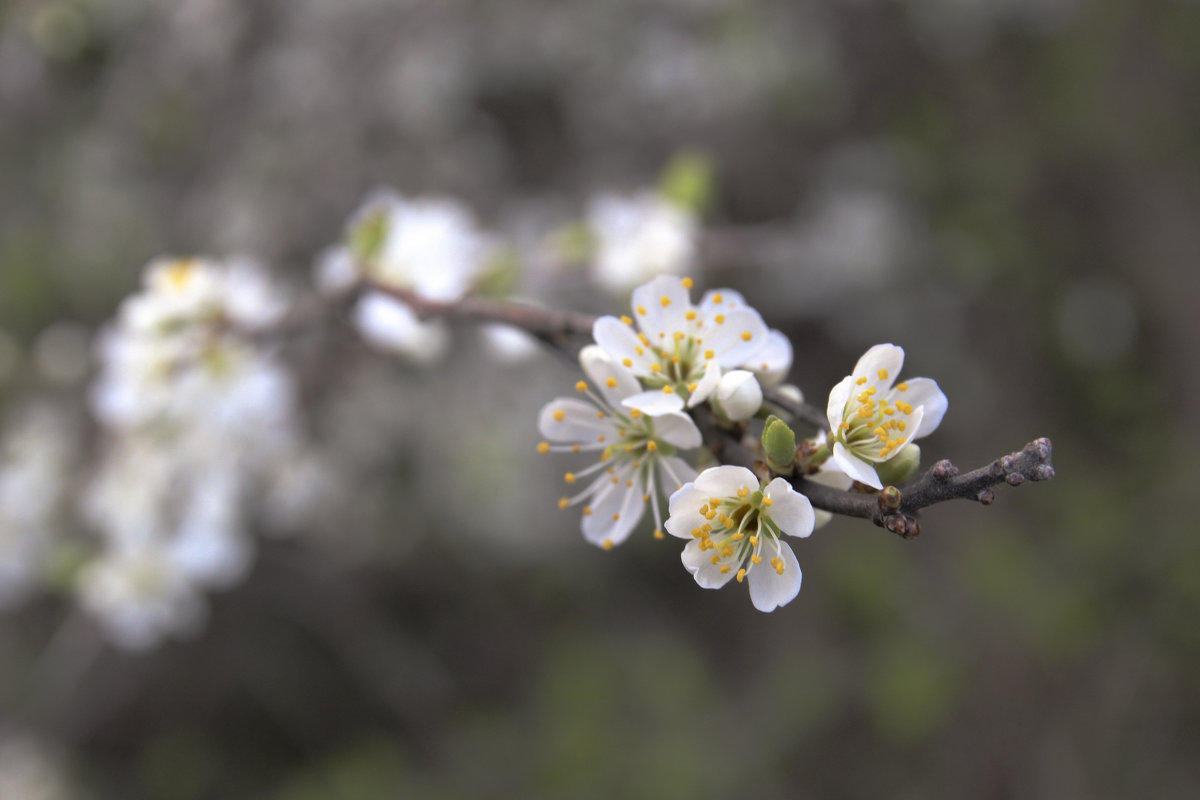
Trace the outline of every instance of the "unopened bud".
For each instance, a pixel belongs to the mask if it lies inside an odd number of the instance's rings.
[[[783,420],[773,415],[768,418],[762,434],[762,441],[763,451],[769,465],[774,472],[785,475],[791,472],[797,451],[795,433]]]
[[[920,461],[920,447],[915,444],[909,444],[900,451],[895,457],[876,465],[876,471],[881,482],[887,485],[897,485],[902,483],[912,476],[918,469]]]
[[[903,501],[902,493],[894,486],[888,485],[879,493],[878,502],[882,508],[894,511],[899,509]]]
[[[762,390],[755,376],[750,372],[743,370],[734,370],[723,374],[716,389],[716,401],[724,415],[732,421],[744,421],[753,416],[762,406]]]

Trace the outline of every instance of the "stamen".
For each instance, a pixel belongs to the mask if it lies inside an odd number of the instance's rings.
[[[559,421],[563,421],[565,418],[565,412],[560,409],[553,412],[553,416],[554,420]]]
[[[645,307],[640,305],[635,309],[638,314],[643,316],[647,314]]]
[[[570,501],[567,497],[563,497],[558,500],[557,504],[559,509],[562,510],[568,507]]]
[[[641,417],[643,412],[639,409],[632,409],[630,414],[632,419],[637,419]]]
[[[694,287],[694,282],[692,278],[688,277],[684,277],[681,281],[682,287],[689,290]]]
[[[769,497],[763,497],[763,505],[769,507],[773,504],[773,499]]]
[[[744,486],[738,489],[736,495],[740,498],[746,498],[749,494],[749,489]]]
[[[895,388],[902,392],[907,391],[909,387],[906,382],[902,382],[897,384]]]
[[[715,357],[715,352],[711,349],[707,349],[704,353],[704,358],[709,361]]]
[[[717,324],[723,324],[726,318],[724,314],[718,314],[713,318]]]
[[[547,454],[550,450],[550,444],[547,442],[540,442],[537,446],[537,452],[540,454]]]
[[[868,380],[867,376],[863,376],[856,379],[855,383],[860,386],[865,384]]]
[[[665,539],[664,534],[662,530],[656,528],[653,533],[654,538],[660,540]]]
[[[590,516],[592,513],[592,508],[589,506],[585,506],[582,511],[584,516]]]
[[[882,381],[887,379],[889,374],[887,370],[882,368],[878,370],[878,379]]]
[[[603,549],[607,550],[611,550],[614,546],[612,540],[606,537],[602,544]]]
[[[726,574],[731,571],[731,565],[722,565],[719,570],[721,574]]]
[[[694,321],[697,315],[696,311],[690,310],[685,313],[685,319],[688,321]]]
[[[633,363],[631,359],[626,357],[626,358],[622,359],[622,365],[628,368],[632,367]]]
[[[645,446],[647,451],[653,452],[658,450],[658,446],[656,440],[649,440]]]
[[[618,384],[617,378],[609,376],[606,380],[606,386],[609,388],[616,388]]]
[[[740,583],[744,581],[747,571],[744,569],[740,569],[736,575],[736,580]]]
[[[665,295],[660,298],[660,305],[665,308],[671,304],[671,298]]]
[[[750,341],[753,337],[752,333],[748,331],[744,331],[741,335],[742,341]]]
[[[564,474],[564,481],[569,484],[574,484],[576,480],[576,476],[573,472],[568,472]]]
[[[664,394],[672,394],[674,391],[673,387],[669,385],[665,385],[662,390]]]
[[[579,380],[575,385],[576,390],[581,392],[585,392],[588,387],[585,381]]]
[[[625,314],[620,317],[621,322],[627,325],[632,325],[633,319]]]
[[[723,302],[723,295],[719,292],[714,294],[712,297],[712,302],[715,304],[719,304]]]

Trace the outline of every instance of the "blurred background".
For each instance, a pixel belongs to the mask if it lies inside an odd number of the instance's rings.
[[[38,577],[0,608],[0,799],[418,798],[1191,797],[1200,781],[1200,542],[1189,498],[1200,478],[1193,450],[1200,437],[1200,298],[1190,277],[1200,254],[1200,3],[1060,0],[610,0],[588,3],[458,0],[0,0],[0,411],[7,437],[42,431],[15,451],[62,475]],[[861,521],[838,519],[795,548],[806,576],[799,598],[768,616],[753,611],[742,587],[701,592],[678,563],[678,544],[641,533],[608,554],[583,542],[576,513],[554,510],[567,460],[535,456],[537,409],[578,379],[572,363],[551,353],[519,361],[498,360],[465,328],[440,363],[421,367],[365,348],[335,308],[320,335],[299,334],[282,348],[298,382],[301,427],[324,466],[319,497],[288,534],[258,536],[253,566],[234,586],[207,594],[201,627],[137,652],[115,646],[74,598],[71,579],[92,535],[72,511],[101,449],[86,400],[96,336],[157,254],[248,254],[302,295],[319,252],[340,240],[347,218],[373,188],[456,198],[519,255],[582,215],[596,193],[641,191],[683,152],[697,154],[713,179],[695,268],[698,287],[735,287],[796,345],[791,378],[817,406],[869,345],[890,340],[907,349],[906,374],[936,377],[950,399],[950,413],[922,450],[972,469],[1041,435],[1055,441],[1055,482],[998,489],[994,507],[952,502],[926,511],[921,538],[906,542]],[[563,306],[620,314],[626,298],[595,291],[581,269],[519,272],[518,291]]]

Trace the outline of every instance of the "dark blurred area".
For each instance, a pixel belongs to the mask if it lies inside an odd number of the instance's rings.
[[[754,611],[739,587],[702,592],[679,565],[678,544],[641,534],[608,554],[583,542],[576,517],[555,511],[562,465],[535,456],[537,409],[577,380],[571,364],[552,355],[508,365],[487,357],[466,330],[443,365],[421,368],[375,355],[346,338],[320,373],[301,376],[311,434],[347,463],[341,498],[301,537],[261,540],[255,568],[241,585],[214,595],[203,632],[139,655],[108,647],[63,592],[44,591],[0,615],[0,800],[465,797],[1192,798],[1200,776],[1200,540],[1189,497],[1200,477],[1192,450],[1200,439],[1200,294],[1192,277],[1200,248],[1200,3],[1058,0],[548,2],[460,0],[0,0],[0,399],[6,419],[30,396],[76,405],[84,390],[62,359],[43,333],[65,319],[93,333],[136,288],[140,269],[158,253],[250,253],[298,288],[369,189],[459,197],[489,229],[516,240],[573,220],[592,193],[649,186],[679,151],[704,152],[716,174],[697,285],[735,287],[796,345],[791,378],[816,406],[870,344],[893,341],[908,351],[905,374],[936,377],[951,403],[944,425],[921,444],[927,464],[943,456],[971,469],[1043,435],[1055,441],[1055,482],[998,489],[994,507],[951,502],[925,512],[920,539],[908,542],[860,520],[838,519],[794,547],[806,576],[798,599],[768,616]],[[569,279],[542,295],[588,311],[622,312],[625,306]]]

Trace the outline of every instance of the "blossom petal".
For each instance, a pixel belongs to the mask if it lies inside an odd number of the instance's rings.
[[[644,348],[633,329],[615,317],[604,316],[597,319],[593,326],[593,337],[598,345],[614,359],[620,361],[628,359],[634,372],[640,375],[651,375],[650,365],[657,362],[648,348]]]
[[[587,377],[609,406],[617,406],[623,398],[641,392],[641,386],[633,372],[617,364],[604,349],[596,345],[588,345],[581,350],[579,357],[581,367]]]
[[[660,484],[667,492],[680,488],[686,483],[694,481],[697,476],[697,471],[681,458],[674,456],[657,458],[657,468],[660,475]]]
[[[708,361],[706,365],[705,374],[697,384],[696,389],[690,393],[687,404],[689,408],[693,407],[705,401],[711,396],[718,386],[723,373],[722,368],[714,361]]]
[[[707,318],[703,339],[703,347],[714,350],[717,363],[723,367],[736,367],[748,361],[752,361],[766,345],[768,329],[758,312],[749,308],[742,308],[730,312],[724,315],[723,322],[717,323],[715,315]]]
[[[689,415],[681,413],[669,413],[655,416],[652,421],[655,438],[663,440],[682,449],[689,449],[697,447],[702,443],[701,433]]]
[[[790,547],[775,540],[771,539],[764,543],[762,551],[765,560],[751,569],[747,575],[751,599],[756,609],[763,612],[771,612],[776,608],[785,605],[797,596],[802,582],[802,572],[794,554]],[[778,573],[769,562],[774,556],[782,559],[784,567],[782,573]]]
[[[767,512],[770,518],[780,529],[783,533],[793,536],[806,537],[812,533],[816,521],[811,503],[807,497],[796,491],[783,477],[777,477],[763,490],[764,496],[772,501]]]
[[[593,404],[574,398],[560,397],[546,404],[539,414],[538,428],[543,437],[554,442],[590,443],[600,435],[615,436],[615,426],[606,414],[603,419],[597,415],[601,413]]]
[[[713,565],[710,551],[701,550],[698,540],[692,540],[685,547],[681,555],[682,562],[688,572],[692,574],[698,585],[707,589],[718,589],[730,581],[735,575],[735,570],[730,569],[723,573],[721,571],[722,562]]]
[[[693,483],[689,482],[671,494],[669,501],[669,516],[664,526],[671,535],[686,539],[691,538],[691,530],[702,525],[707,521],[699,512],[699,508],[707,502],[708,495],[695,487]]]
[[[736,496],[738,489],[745,487],[752,491],[757,490],[760,485],[759,481],[752,471],[744,467],[729,465],[724,465],[704,470],[695,480],[696,487],[711,497],[727,497]]]
[[[851,375],[846,377],[833,388],[830,393],[827,408],[827,417],[831,430],[836,433],[844,418],[846,406],[855,385],[855,377]]]
[[[766,343],[753,359],[741,365],[754,372],[763,385],[772,386],[782,382],[791,368],[793,360],[793,348],[791,342],[782,332],[773,329],[767,332]]]
[[[907,402],[915,407],[923,407],[924,414],[913,438],[921,438],[933,432],[940,424],[948,407],[948,400],[934,379],[925,378],[915,378],[905,381],[908,391],[900,392],[893,390],[893,397]]]
[[[742,294],[736,291],[728,288],[708,290],[700,301],[699,308],[706,312],[728,311],[732,309],[749,307]],[[721,297],[718,303],[716,297]]]
[[[893,344],[880,344],[872,347],[857,361],[853,374],[854,379],[865,375],[868,380],[868,385],[878,385],[883,390],[889,389],[897,378],[903,365],[904,357],[903,349]],[[879,378],[880,370],[884,370],[885,378]]]
[[[624,542],[641,519],[645,505],[642,500],[644,489],[634,477],[633,469],[625,469],[612,476],[604,474],[596,480],[607,482],[616,477],[618,483],[590,508],[593,513],[583,515],[581,526],[585,539],[593,544],[604,545],[606,541],[614,545]],[[623,485],[633,478],[633,486]]]
[[[622,406],[640,411],[648,416],[655,417],[665,414],[679,412],[684,406],[684,402],[677,394],[664,392],[660,390],[649,390],[624,398],[621,402]]]
[[[834,465],[855,480],[878,489],[883,489],[882,484],[873,466],[852,453],[840,442],[834,442],[832,454],[832,461]]]
[[[633,290],[631,303],[635,320],[640,329],[654,342],[685,328],[685,313],[693,308],[688,291],[679,277],[672,275],[661,275]],[[663,305],[665,299],[667,304]]]

